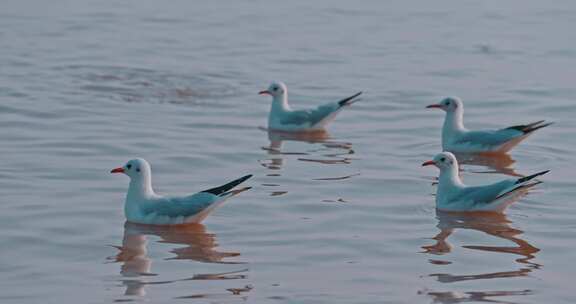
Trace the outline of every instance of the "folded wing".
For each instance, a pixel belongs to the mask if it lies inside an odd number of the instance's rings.
[[[543,120],[528,124],[512,126],[504,129],[483,131],[472,131],[465,133],[462,137],[458,138],[457,143],[466,144],[474,144],[483,146],[494,147],[504,144],[512,140],[531,133],[537,130],[551,125],[553,123],[547,123]]]
[[[506,180],[491,185],[471,187],[468,187],[464,189],[456,196],[451,199],[454,201],[470,202],[473,207],[480,207],[484,205],[487,205],[493,202],[501,195],[509,189],[514,184],[514,180]]]
[[[511,129],[523,132],[523,134],[527,134],[548,126],[554,124],[551,122],[548,123],[543,120],[541,120],[536,122],[524,125],[520,125],[512,126],[505,129]]]
[[[253,176],[254,175],[247,175],[240,178],[230,182],[224,185],[206,190],[202,191],[203,192],[213,194],[219,196],[220,196],[224,195],[235,187],[242,183]]]
[[[157,216],[180,217],[187,217],[195,215],[199,213],[213,204],[219,201],[218,196],[205,192],[201,192],[190,196],[174,198],[165,198],[152,205],[147,206],[143,208],[144,214],[153,214]]]
[[[520,131],[513,129],[499,129],[501,130],[487,131],[470,131],[466,133],[457,139],[455,143],[462,144],[466,144],[482,146],[487,147],[494,147],[502,145],[511,140],[524,135],[524,133]]]
[[[313,126],[317,124],[329,116],[340,108],[336,103],[322,105],[317,108],[308,110],[300,110],[289,112],[286,116],[282,118],[281,123],[287,125],[298,125]]]
[[[236,191],[232,189],[253,176],[251,175],[247,175],[218,187],[213,188],[191,195],[183,197],[169,197],[163,198],[153,204],[150,205],[143,208],[144,213],[149,214],[153,213],[158,216],[179,217],[187,217],[195,215],[212,206],[213,204],[223,202],[227,198],[250,188],[240,189]]]
[[[478,207],[492,203],[502,198],[519,190],[530,188],[542,182],[537,181],[533,181],[533,179],[549,172],[549,170],[547,170],[517,179],[513,179],[505,180],[491,185],[472,187],[468,187],[464,189],[456,196],[452,198],[455,201],[465,201],[472,202],[473,206]]]
[[[289,112],[281,121],[282,124],[295,125],[301,125],[314,126],[320,123],[324,120],[330,117],[344,107],[352,104],[359,100],[355,99],[363,93],[359,92],[351,96],[345,98],[337,102],[333,102],[322,105],[314,109],[304,110],[300,110]]]

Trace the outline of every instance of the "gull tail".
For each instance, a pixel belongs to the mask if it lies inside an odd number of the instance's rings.
[[[512,129],[520,131],[526,134],[530,133],[542,128],[549,126],[553,124],[553,122],[545,122],[545,120],[541,120],[536,122],[524,125],[518,125],[509,127],[506,129]]]
[[[498,199],[520,190],[527,190],[539,184],[544,183],[540,181],[536,181],[530,182],[530,181],[539,176],[541,176],[549,172],[551,170],[545,170],[547,171],[542,171],[525,177],[519,178],[515,183],[513,188],[499,195],[495,198]]]
[[[539,184],[544,183],[540,181],[535,181],[535,182],[523,184],[513,188],[512,189],[501,194],[496,197],[495,200],[496,200],[508,195],[521,190],[527,190]]]
[[[226,184],[218,187],[202,191],[203,192],[210,193],[219,196],[225,196],[235,191],[241,191],[237,193],[239,193],[248,189],[244,188],[239,190],[229,191],[233,188],[237,186],[253,176],[253,175],[250,174],[242,177]]]
[[[356,98],[362,94],[362,92],[359,92],[349,97],[343,99],[339,101],[338,102],[339,107],[347,106],[352,104],[358,101],[360,99],[354,99]]]

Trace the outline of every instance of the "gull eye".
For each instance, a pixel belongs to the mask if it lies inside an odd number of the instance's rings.
[[[276,87],[272,89],[274,90],[272,91],[278,91],[278,88]]]
[[[129,164],[125,167],[129,170],[130,170],[132,166],[133,165]]]
[[[443,157],[439,160],[442,162],[446,161],[445,160],[445,158]]]

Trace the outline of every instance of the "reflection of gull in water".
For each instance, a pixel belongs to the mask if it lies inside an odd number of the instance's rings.
[[[307,132],[285,132],[265,129],[264,127],[260,129],[267,132],[270,143],[269,147],[264,149],[271,151],[275,151],[281,154],[281,150],[283,141],[298,141],[312,143],[322,143],[328,140],[330,136],[328,132],[324,130],[311,131]]]
[[[157,227],[149,225],[145,225],[135,224],[127,222],[125,226],[125,238],[127,234],[137,236],[152,235],[161,237],[159,242],[186,246],[173,249],[170,251],[176,255],[170,259],[191,260],[210,263],[222,263],[237,264],[234,262],[226,262],[222,260],[229,257],[239,256],[241,254],[234,252],[218,252],[213,249],[218,246],[214,234],[207,233],[204,225],[200,224],[192,224],[181,227],[161,226]]]
[[[539,269],[540,265],[531,261],[539,249],[519,237],[524,232],[510,226],[511,222],[504,214],[487,212],[470,212],[462,213],[437,211],[438,227],[441,231],[432,239],[437,240],[435,244],[422,247],[425,253],[443,255],[451,252],[452,248],[447,239],[456,229],[467,229],[479,231],[495,237],[513,242],[517,246],[489,246],[469,245],[461,246],[464,248],[485,251],[512,254],[522,256],[515,261],[525,266],[516,270],[467,275],[455,275],[444,273],[438,273],[430,274],[429,277],[433,277],[442,283],[450,283],[473,280],[520,277],[526,276],[535,269]],[[487,298],[491,297],[515,295],[527,295],[532,293],[529,289],[521,291],[501,291],[456,293],[452,292],[424,292],[434,298],[434,302],[443,303],[454,303],[479,301],[499,303],[512,303],[492,300]],[[448,261],[441,261],[432,259],[430,263],[442,265],[452,264]]]
[[[438,210],[436,211],[439,222],[437,226],[441,231],[433,238],[437,241],[435,245],[424,246],[425,252],[439,255],[451,252],[451,247],[446,239],[457,229],[468,229],[480,231],[490,235],[510,241],[516,244],[516,247],[502,246],[485,246],[469,245],[463,246],[463,248],[494,252],[509,253],[523,256],[516,260],[517,262],[531,265],[537,268],[540,265],[530,262],[539,249],[533,246],[526,241],[516,237],[523,233],[523,231],[510,226],[511,221],[509,221],[505,214],[488,212],[445,212]]]
[[[244,279],[245,275],[238,274],[247,270],[236,271],[227,273],[205,274],[197,274],[190,278],[168,281],[150,281],[141,277],[148,278],[158,275],[151,272],[152,260],[148,257],[147,240],[148,235],[160,237],[159,243],[177,244],[186,246],[173,249],[169,251],[176,256],[168,259],[191,260],[202,262],[211,263],[238,264],[238,262],[228,262],[223,260],[229,257],[239,256],[241,254],[234,252],[219,252],[213,249],[217,246],[214,234],[207,233],[203,224],[194,224],[183,226],[156,226],[137,224],[126,222],[122,246],[118,246],[119,252],[116,256],[109,258],[117,262],[121,262],[121,275],[131,279],[123,280],[126,290],[125,295],[135,295],[142,296],[146,294],[144,286],[154,284],[168,284],[176,281],[197,280],[211,280]]]
[[[513,176],[521,176],[511,166],[516,162],[509,154],[503,153],[493,153],[489,154],[475,153],[457,153],[455,154],[460,164],[478,166],[482,166],[487,167],[491,169],[490,171],[481,171],[475,173],[499,173],[508,175]]]
[[[529,295],[533,294],[533,292],[529,290],[521,290],[517,291],[493,291],[471,292],[460,293],[456,292],[436,292],[428,291],[420,292],[420,294],[425,294],[433,298],[433,303],[445,303],[449,304],[453,303],[480,302],[494,303],[509,304],[513,304],[516,302],[494,300],[495,297]]]
[[[270,170],[280,170],[284,167],[285,158],[291,157],[296,157],[298,161],[332,165],[349,164],[352,160],[351,155],[355,154],[350,143],[341,142],[330,140],[329,134],[324,130],[320,130],[304,132],[286,132],[269,130],[261,127],[260,129],[267,132],[270,145],[263,148],[268,154],[267,158],[260,160],[260,164],[264,167]],[[293,141],[309,143],[312,149],[307,147],[305,151],[288,152],[284,151],[282,146],[284,141]],[[326,176],[315,178],[312,180],[325,181],[331,181],[348,179],[360,174],[358,172],[341,176]],[[276,190],[270,193],[271,196],[276,196],[285,195],[287,191]],[[274,172],[270,172],[267,176],[272,177],[277,177],[283,175],[278,171]],[[267,183],[262,186],[276,187],[281,186],[276,183]]]
[[[283,164],[283,155],[307,155],[307,153],[301,152],[282,152],[282,146],[284,141],[298,141],[312,143],[321,143],[328,139],[329,135],[326,131],[322,130],[311,132],[285,132],[268,130],[264,128],[260,128],[267,132],[270,143],[268,147],[263,148],[271,156],[267,162],[262,162],[262,165],[267,168],[273,170],[280,170]]]
[[[322,155],[331,159],[299,158],[300,161],[308,161],[329,164],[350,163],[351,159],[347,157],[343,157],[354,153],[350,143],[331,141],[329,133],[324,130],[311,131],[305,132],[286,132],[269,130],[262,128],[263,130],[267,131],[270,145],[262,149],[267,150],[269,155],[273,156],[265,164],[263,161],[262,165],[270,169],[275,170],[280,169],[283,163],[283,156],[288,155],[293,155],[306,156],[313,152],[320,152],[326,150],[340,149],[344,152],[336,153],[326,154]],[[322,144],[323,148],[317,151],[297,152],[290,152],[282,151],[282,146],[284,141],[296,141],[314,144],[318,143]]]

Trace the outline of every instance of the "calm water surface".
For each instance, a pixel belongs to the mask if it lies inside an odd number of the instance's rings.
[[[0,302],[5,303],[110,303],[114,302],[185,303],[573,303],[576,218],[575,183],[576,41],[573,33],[576,5],[573,1],[449,1],[432,3],[404,1],[292,1],[285,3],[262,1],[73,1],[5,0],[0,3],[0,199]],[[543,185],[509,209],[506,215],[480,218],[435,213],[432,182],[438,171],[419,165],[440,150],[441,113],[423,108],[447,95],[458,95],[466,101],[468,126],[500,126],[549,119],[557,124],[538,132],[509,156],[496,159],[468,159],[462,176],[468,183],[480,183],[551,168]],[[108,172],[136,155],[152,162],[156,191],[167,193],[188,193],[214,186],[247,173],[256,174],[249,184],[255,188],[227,203],[201,225],[183,229],[154,228],[125,224],[122,209],[128,179]],[[296,138],[263,132],[270,99],[255,94],[275,79],[287,82],[294,108],[321,103],[364,90],[363,100],[342,114],[322,138]]]

